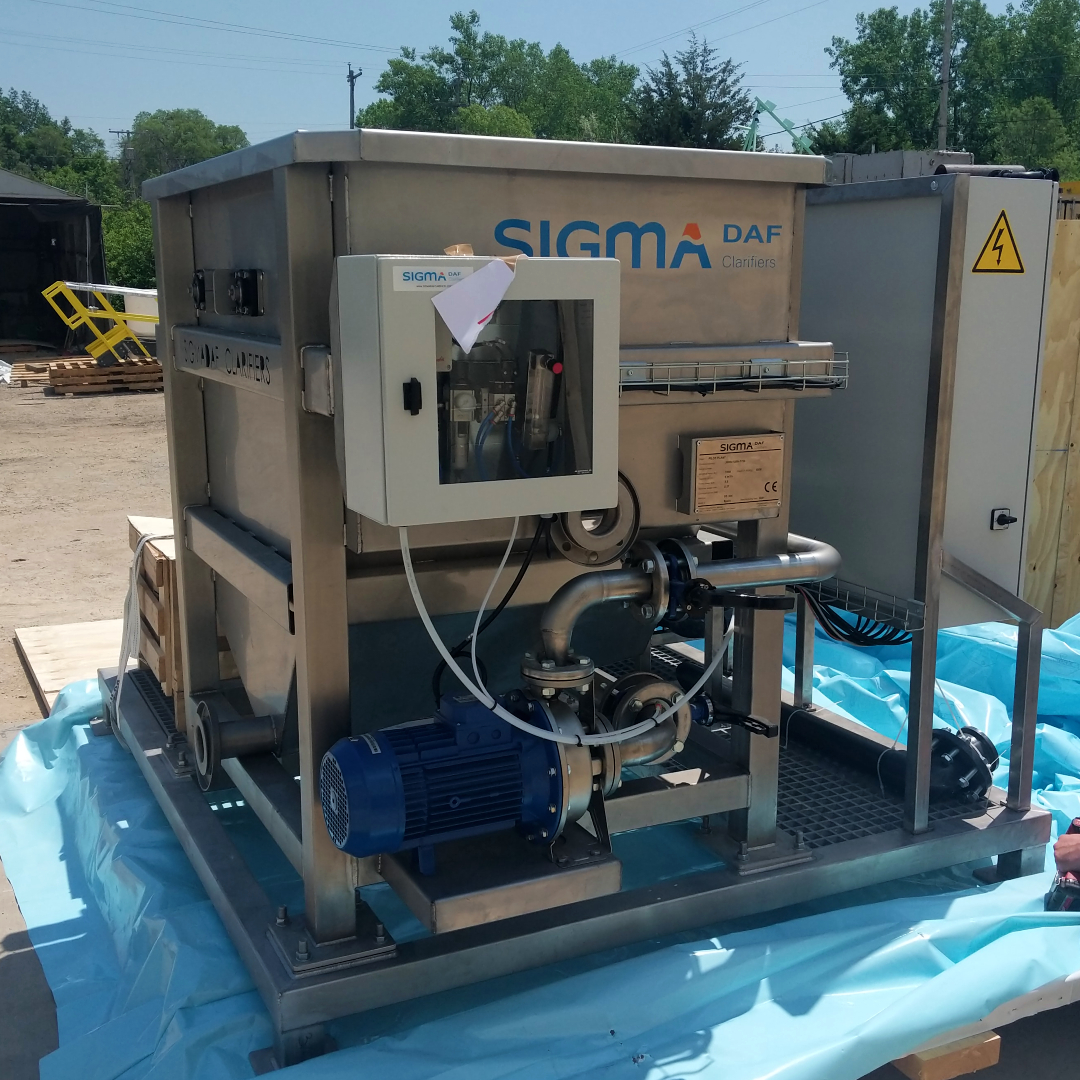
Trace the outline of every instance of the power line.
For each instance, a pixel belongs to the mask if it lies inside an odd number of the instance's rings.
[[[137,14],[132,11],[106,10],[55,0],[27,0],[27,2],[48,6],[76,10],[98,15],[106,14],[130,19],[193,27],[248,36],[257,36],[275,39],[312,43],[330,47],[357,49],[395,54],[400,50],[390,47],[343,41],[254,27],[243,24],[228,24],[213,20],[203,19],[166,12],[154,12],[150,14]],[[91,0],[100,4],[104,0]],[[135,9],[140,11],[153,9]],[[119,7],[129,5],[113,5]]]
[[[52,53],[58,52],[73,53],[82,56],[98,56],[115,59],[118,51],[114,48],[109,48],[106,52],[75,48],[69,48],[20,42],[20,48],[38,49]],[[207,63],[194,60],[172,60],[155,56],[145,56],[130,52],[125,59],[132,61],[147,61],[159,64],[204,67],[220,71],[221,63]],[[276,72],[307,76],[329,76],[334,73],[327,71],[307,71],[297,68],[276,68],[232,64],[229,69],[233,71]],[[0,31],[0,38],[5,35]]]
[[[615,55],[623,56],[654,44],[658,43],[697,29],[704,25],[734,16],[768,1],[766,0],[757,0],[755,2],[725,14],[676,32],[664,38],[660,38],[653,42],[624,51]],[[815,2],[772,18],[712,39],[713,42],[725,40],[729,38],[787,18],[794,15],[829,2],[829,0],[815,0]]]
[[[714,39],[714,41],[726,40],[726,39],[775,22],[822,5],[830,0],[815,0],[815,2],[765,21],[741,29]]]
[[[768,2],[771,0],[753,0],[753,2],[674,32],[650,40],[617,53],[616,57],[622,57],[695,31],[713,23],[727,19]]]
[[[321,60],[314,58],[260,56],[246,56],[233,53],[209,53],[204,50],[189,50],[111,41],[102,39],[79,37],[68,37],[15,30],[2,30],[0,36],[5,37],[31,38],[39,40],[64,42],[80,45],[98,45],[106,47],[114,52],[119,49],[130,49],[176,55],[200,57],[204,59],[218,59],[233,62],[237,60],[243,61],[290,64],[322,69],[328,72],[338,70],[339,60]]]

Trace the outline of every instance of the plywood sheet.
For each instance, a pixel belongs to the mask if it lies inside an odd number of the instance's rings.
[[[1059,537],[1066,476],[1067,455],[1065,451],[1036,449],[1030,509],[1032,525],[1028,538],[1023,599],[1048,615],[1052,610],[1058,565]]]
[[[31,676],[33,689],[44,712],[50,710],[60,690],[70,682],[96,677],[99,668],[116,666],[120,655],[123,619],[15,629],[16,646]]]
[[[1080,221],[1057,221],[1048,305],[1036,444],[1036,457],[1030,510],[1024,595],[1029,601],[1046,613],[1049,625],[1055,626],[1080,610],[1080,457],[1077,446],[1080,430]]]

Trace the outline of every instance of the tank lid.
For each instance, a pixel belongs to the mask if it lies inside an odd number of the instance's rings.
[[[816,156],[528,139],[367,129],[333,132],[298,131],[146,181],[141,191],[146,199],[157,199],[269,171],[286,165],[313,162],[384,162],[421,165],[688,178],[815,185],[825,183],[826,158]]]

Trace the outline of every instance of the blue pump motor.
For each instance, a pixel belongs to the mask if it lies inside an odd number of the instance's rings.
[[[324,756],[320,772],[321,801],[328,833],[337,847],[356,857],[427,847],[438,842],[487,833],[516,826],[536,843],[551,842],[566,822],[563,757],[559,745],[513,728],[471,695],[445,695],[433,720],[409,723],[337,742]],[[533,701],[527,721],[536,726],[552,727],[546,708]]]

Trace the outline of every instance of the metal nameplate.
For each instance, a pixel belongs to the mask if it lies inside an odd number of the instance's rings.
[[[282,347],[277,340],[225,333],[199,327],[173,326],[173,364],[177,371],[183,371],[208,379],[283,400],[283,366]]]
[[[752,510],[777,513],[781,504],[784,487],[784,437],[781,433],[681,439],[684,456],[689,459],[689,488],[686,512],[695,515],[729,514],[745,510]]]

